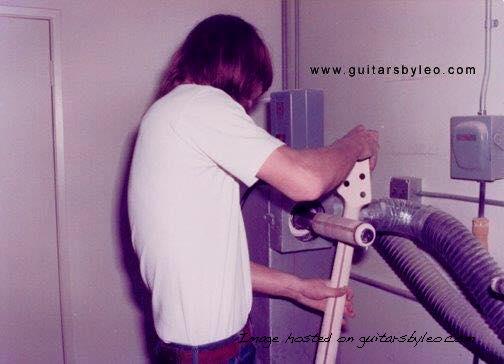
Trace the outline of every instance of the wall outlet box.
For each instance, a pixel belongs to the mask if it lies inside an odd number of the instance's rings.
[[[504,116],[500,115],[477,115],[475,116],[455,116],[450,119],[451,151],[451,178],[456,179],[483,181],[492,181],[504,178]]]
[[[422,184],[422,179],[415,177],[391,177],[390,182],[390,198],[402,199],[420,203],[421,201],[421,196],[418,194],[421,192]]]

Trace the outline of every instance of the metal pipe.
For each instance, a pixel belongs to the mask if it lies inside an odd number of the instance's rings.
[[[358,274],[351,271],[350,278],[362,283],[382,290],[393,294],[398,295],[416,302],[418,302],[415,296],[410,292],[406,290],[394,287],[394,286],[377,281]]]
[[[492,0],[485,0],[485,21],[484,25],[485,31],[485,40],[484,63],[484,70],[480,93],[479,108],[478,115],[486,115],[487,113],[486,107],[487,93],[490,73],[491,63],[491,35],[493,26],[492,11]]]
[[[294,17],[295,17],[294,30],[295,34],[294,35],[294,54],[295,60],[294,71],[295,75],[294,88],[297,89],[299,88],[299,76],[300,72],[299,68],[300,62],[300,11],[299,9],[300,5],[299,0],[295,0]]]
[[[485,200],[486,186],[485,181],[480,181],[479,199],[478,202],[478,217],[480,218],[484,217],[485,204]]]
[[[288,15],[288,0],[282,0],[281,5],[281,25],[282,59],[282,89],[285,90],[289,88],[288,75]]]
[[[446,199],[456,200],[468,202],[479,203],[479,198],[460,195],[432,192],[424,191],[420,191],[416,193],[418,196],[435,198]],[[504,207],[504,201],[489,199],[485,199],[485,204],[490,205]]]

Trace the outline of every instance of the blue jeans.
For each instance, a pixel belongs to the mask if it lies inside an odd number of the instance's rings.
[[[201,361],[199,357],[199,351],[196,346],[192,353],[192,358],[185,358],[180,356],[175,352],[170,352],[170,350],[162,349],[157,348],[156,363],[159,364],[206,364],[210,362],[206,361]],[[211,364],[255,364],[256,349],[252,343],[249,343],[241,348],[237,355],[230,358],[226,361],[212,361]]]
[[[248,342],[240,343],[241,334],[246,333],[248,337],[252,336],[249,321],[244,328],[238,333],[226,339],[216,342],[208,344],[196,346],[183,345],[174,343],[165,343],[159,339],[156,348],[156,363],[161,364],[255,364],[256,349],[252,343]]]
[[[237,356],[234,357],[229,360],[228,364],[255,364],[255,360],[256,352],[255,346],[251,343],[249,343],[241,348],[241,349]]]

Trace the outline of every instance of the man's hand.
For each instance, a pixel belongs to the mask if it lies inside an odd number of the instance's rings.
[[[352,303],[353,293],[349,287],[337,288],[333,288],[329,287],[329,280],[317,279],[301,279],[297,285],[296,289],[297,293],[292,298],[303,305],[324,312],[328,297],[339,297],[346,294],[346,300],[345,304],[344,317],[354,318],[355,314]],[[345,325],[345,320],[343,320],[341,324]]]
[[[294,201],[311,201],[317,199],[327,192],[331,191],[343,182],[357,161],[370,158],[370,168],[374,169],[376,165],[379,146],[378,141],[378,132],[366,129],[360,124],[342,138],[335,141],[330,146],[318,148],[295,149],[284,145],[273,151],[260,168],[256,176],[274,187]]]
[[[346,300],[344,313],[344,317],[354,317],[355,313],[353,309],[352,302],[353,292],[349,287],[337,288],[333,288],[329,287],[329,280],[319,279],[305,279],[258,264],[251,262],[251,267],[252,285],[254,291],[264,293],[269,295],[283,297],[291,299],[303,305],[320,311],[324,311],[328,297],[339,297],[346,294]],[[343,319],[342,324],[346,324]]]
[[[362,125],[358,125],[349,132],[341,139],[335,142],[338,143],[344,143],[359,146],[360,150],[359,153],[358,160],[362,160],[370,158],[370,167],[373,171],[377,162],[377,156],[379,148],[378,139],[378,132],[373,130],[368,130]]]

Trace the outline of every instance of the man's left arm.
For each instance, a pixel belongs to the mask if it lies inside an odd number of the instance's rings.
[[[317,310],[324,311],[328,297],[338,297],[346,294],[345,316],[350,317],[354,316],[351,298],[353,294],[349,287],[337,288],[328,287],[328,280],[318,279],[304,279],[250,261],[252,281],[252,287],[254,291],[263,293],[274,296],[278,296],[291,299],[303,305]]]

